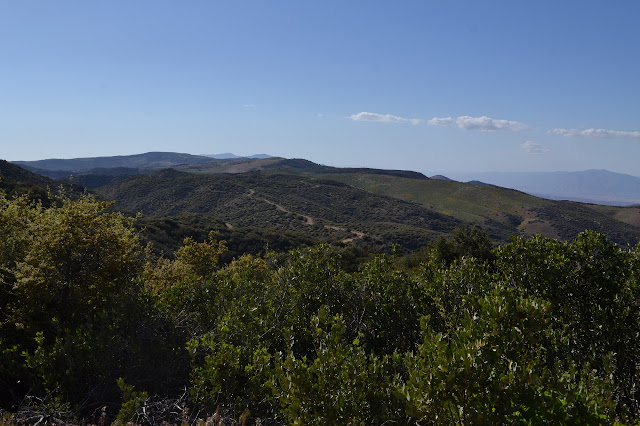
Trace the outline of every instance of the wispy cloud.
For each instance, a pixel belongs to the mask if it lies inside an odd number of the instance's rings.
[[[559,128],[548,131],[551,133],[557,134],[562,136],[575,138],[576,137],[598,138],[607,139],[613,138],[632,139],[640,139],[640,131],[632,131],[634,132],[600,129],[589,129],[585,130],[571,129],[563,129]]]
[[[538,143],[531,141],[527,141],[523,143],[521,147],[525,152],[533,154],[541,154],[545,153],[549,151],[549,149]]]
[[[244,109],[251,110],[256,110],[257,106],[254,104],[244,104],[243,107]]]
[[[455,123],[455,119],[451,117],[445,117],[443,118],[435,117],[428,121],[428,125],[437,126],[453,126]]]
[[[422,123],[425,121],[421,119],[411,118],[406,118],[397,116],[380,114],[368,112],[361,112],[347,117],[354,121],[378,122],[385,123],[408,123],[413,125],[417,125]]]
[[[435,117],[428,121],[428,125],[441,126],[455,126],[461,129],[466,130],[495,131],[519,131],[529,129],[529,126],[520,122],[500,119],[496,119],[485,116],[477,117],[461,116],[457,118],[447,117],[442,118]]]

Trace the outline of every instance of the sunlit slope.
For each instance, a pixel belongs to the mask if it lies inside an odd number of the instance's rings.
[[[512,235],[528,235],[541,234],[548,237],[571,240],[586,229],[594,229],[605,233],[616,242],[623,244],[637,244],[640,233],[640,209],[631,207],[612,207],[564,201],[553,201],[533,196],[519,191],[491,185],[474,184],[428,178],[420,173],[406,171],[358,168],[340,168],[324,166],[302,159],[271,158],[267,161],[242,159],[214,164],[187,165],[179,166],[181,170],[199,173],[235,173],[252,170],[260,170],[264,173],[284,173],[333,180],[377,194],[419,204],[431,210],[457,219],[466,225],[475,225],[484,228],[494,239],[505,241]]]
[[[377,174],[355,173],[324,173],[323,178],[339,181],[365,190],[370,192],[417,203],[470,224],[485,228],[496,236],[504,237],[508,234],[534,235],[539,233],[552,238],[572,239],[585,229],[594,229],[605,233],[614,240],[620,243],[636,244],[640,235],[640,209],[632,207],[611,207],[564,201],[553,201],[529,195],[519,191],[493,186],[432,179],[413,179]]]

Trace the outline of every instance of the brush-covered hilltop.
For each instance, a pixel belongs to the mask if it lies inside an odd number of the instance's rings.
[[[134,156],[104,157],[89,159],[51,160],[18,163],[41,171],[47,167],[50,175],[73,176],[73,181],[91,188],[106,199],[115,200],[119,208],[151,217],[159,217],[195,214],[215,217],[229,228],[246,227],[293,232],[324,240],[367,241],[378,244],[395,243],[412,250],[437,236],[446,234],[456,227],[474,226],[484,229],[495,242],[506,241],[512,235],[528,236],[536,234],[569,241],[587,228],[602,232],[619,244],[636,244],[640,236],[640,209],[544,199],[499,186],[457,182],[438,176],[433,179],[414,171],[330,167],[302,159],[261,156],[257,158],[218,158],[172,153],[148,153]]]

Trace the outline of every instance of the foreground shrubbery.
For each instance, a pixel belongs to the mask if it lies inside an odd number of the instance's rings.
[[[635,423],[640,416],[638,396],[640,357],[639,249],[619,248],[600,234],[587,231],[571,244],[543,238],[517,239],[490,252],[484,235],[476,230],[458,231],[451,240],[439,240],[419,259],[403,260],[393,255],[379,255],[354,266],[348,253],[333,246],[317,246],[259,258],[246,255],[219,269],[217,261],[226,248],[212,236],[202,243],[187,239],[172,259],[154,258],[150,249],[142,247],[129,219],[88,197],[44,208],[23,198],[0,201],[0,406],[21,418],[128,422],[155,424],[205,421],[286,424],[339,424],[424,423],[441,424],[565,423],[588,424]]]

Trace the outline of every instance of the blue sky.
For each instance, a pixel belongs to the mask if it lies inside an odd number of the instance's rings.
[[[0,159],[23,160],[133,154],[151,151],[170,151],[204,154],[232,152],[242,156],[259,153],[302,158],[329,165],[409,169],[428,173],[487,171],[542,171],[602,169],[640,176],[640,1],[278,1],[147,0],[121,1],[24,0],[0,2]]]

